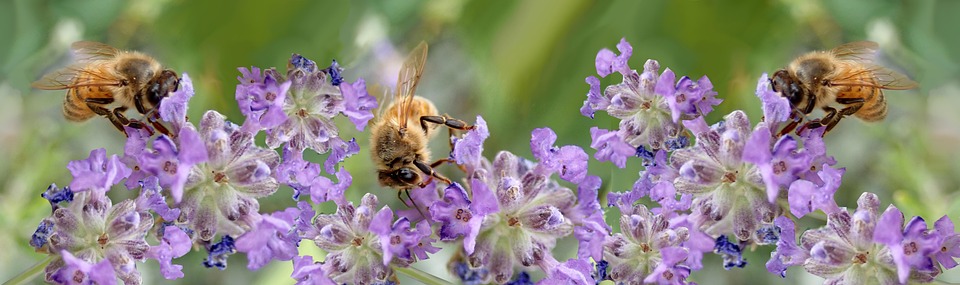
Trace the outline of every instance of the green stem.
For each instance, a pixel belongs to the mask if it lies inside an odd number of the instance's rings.
[[[442,279],[438,277],[423,271],[412,267],[407,267],[391,266],[395,271],[401,273],[419,281],[427,285],[451,285],[453,284]]]
[[[44,259],[33,266],[24,271],[20,274],[2,284],[6,285],[16,285],[25,284],[29,282],[40,274],[47,265],[57,257],[57,255],[49,255]]]

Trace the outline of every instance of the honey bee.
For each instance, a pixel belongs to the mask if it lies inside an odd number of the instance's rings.
[[[427,58],[428,46],[422,41],[411,53],[402,65],[393,98],[387,107],[381,111],[376,121],[371,128],[371,156],[377,168],[378,180],[381,185],[406,192],[409,199],[409,190],[415,187],[424,187],[435,178],[448,184],[451,181],[435,171],[434,167],[451,160],[444,158],[430,164],[430,152],[428,148],[428,140],[437,134],[439,124],[452,129],[469,130],[474,128],[463,121],[439,114],[434,104],[428,99],[414,95],[421,77]]]
[[[77,57],[76,62],[64,68],[51,72],[32,84],[36,88],[46,90],[67,90],[62,109],[64,117],[69,121],[80,122],[85,121],[97,115],[105,117],[119,130],[126,135],[125,126],[148,130],[152,135],[152,131],[143,121],[127,118],[124,114],[128,109],[135,108],[159,132],[169,135],[169,131],[155,119],[159,117],[157,110],[162,99],[178,89],[179,79],[174,71],[164,68],[158,61],[147,55],[133,51],[122,51],[102,43],[83,41],[72,43],[71,48]]]
[[[772,89],[788,99],[794,111],[794,120],[781,131],[781,135],[788,133],[799,124],[803,117],[818,108],[826,113],[823,118],[812,120],[802,127],[798,132],[806,128],[813,129],[826,126],[825,133],[831,131],[842,118],[853,115],[867,122],[872,122],[884,119],[887,113],[887,105],[883,93],[883,89],[902,90],[917,88],[918,84],[904,75],[873,63],[878,46],[877,42],[861,41],[844,44],[828,51],[816,51],[805,54],[792,61],[789,66],[774,73],[771,79]]]

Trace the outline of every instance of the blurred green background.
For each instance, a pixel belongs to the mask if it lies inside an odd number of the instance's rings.
[[[67,186],[71,177],[65,166],[68,161],[86,158],[91,149],[102,147],[115,154],[122,153],[123,137],[101,118],[80,124],[67,123],[61,114],[62,92],[32,90],[28,84],[48,71],[66,64],[69,43],[87,39],[152,54],[172,69],[190,74],[197,90],[188,114],[195,119],[208,109],[219,110],[236,122],[243,122],[233,98],[238,66],[284,67],[291,53],[300,53],[324,65],[336,58],[345,68],[348,81],[363,76],[369,84],[394,85],[397,70],[408,50],[423,40],[430,44],[429,60],[418,93],[435,101],[441,111],[472,122],[477,114],[486,118],[492,135],[485,145],[487,157],[505,149],[530,158],[529,132],[536,127],[552,127],[559,135],[558,144],[590,145],[589,127],[616,128],[617,121],[601,112],[592,120],[578,114],[588,88],[583,78],[595,74],[594,59],[600,48],[613,48],[625,36],[635,47],[630,66],[641,69],[644,59],[652,58],[683,76],[709,76],[724,103],[707,119],[712,123],[734,109],[744,109],[755,123],[762,115],[753,93],[760,74],[777,70],[805,51],[830,48],[848,41],[871,40],[881,43],[884,62],[921,82],[918,90],[887,92],[891,111],[886,121],[870,124],[848,119],[827,138],[828,150],[848,172],[836,197],[841,206],[853,206],[862,191],[878,192],[884,203],[894,202],[908,215],[921,215],[931,222],[946,214],[960,221],[957,192],[960,187],[960,37],[954,29],[960,25],[960,1],[903,1],[883,0],[812,1],[800,0],[756,1],[472,1],[460,0],[414,1],[123,1],[116,0],[58,1],[7,0],[0,3],[0,98],[0,249],[0,280],[6,280],[43,258],[28,246],[29,237],[50,208],[39,195],[51,182]],[[175,262],[185,265],[186,280],[163,281],[153,261],[140,265],[147,283],[289,283],[290,262],[277,262],[256,272],[247,272],[245,255],[232,256],[228,271],[202,269],[203,252],[194,252]],[[771,248],[758,248],[746,256],[749,264],[744,270],[720,271],[720,260],[712,255],[705,261],[707,269],[692,274],[692,280],[704,284],[772,283],[819,284],[822,280],[792,267],[785,282],[763,269]],[[344,163],[355,177],[349,196],[355,201],[365,192],[375,192],[385,202],[398,205],[391,191],[364,177],[372,168],[367,153],[368,133],[358,132],[341,117],[342,138],[357,137],[363,152]],[[628,190],[641,168],[636,158],[622,171],[607,163],[591,162],[591,173],[605,178],[604,191]],[[263,212],[292,207],[289,188],[261,202]],[[444,266],[450,249],[416,266],[448,279]],[[556,254],[561,261],[573,255],[576,242],[566,239]],[[445,153],[446,142],[434,140],[434,153]],[[121,189],[112,193],[116,201],[132,195]],[[939,278],[960,283],[960,274],[952,273]],[[620,82],[615,74],[601,81],[606,85]],[[810,220],[800,228],[818,227],[823,221]]]

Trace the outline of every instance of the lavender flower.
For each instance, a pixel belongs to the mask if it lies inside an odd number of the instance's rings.
[[[555,132],[549,128],[539,128],[532,131],[530,144],[532,152],[539,162],[533,170],[540,175],[548,177],[554,173],[558,173],[561,178],[570,182],[576,183],[580,183],[586,178],[587,172],[587,164],[588,156],[579,146],[569,145],[558,147],[554,146],[557,136]]]
[[[161,241],[159,245],[150,247],[145,256],[148,258],[155,259],[160,263],[160,270],[165,279],[172,280],[184,277],[182,270],[183,266],[178,264],[172,264],[172,259],[180,257],[184,255],[190,251],[192,244],[190,237],[181,229],[176,226],[167,226],[162,228]]]
[[[786,277],[786,271],[788,267],[802,265],[809,256],[808,252],[798,246],[796,240],[796,235],[794,222],[785,216],[780,216],[775,219],[774,224],[779,230],[779,235],[776,244],[776,250],[771,253],[771,257],[766,264],[767,270],[772,273],[778,274],[782,277]]]
[[[681,118],[693,118],[701,116],[712,111],[714,106],[722,102],[722,100],[715,98],[717,92],[713,91],[713,85],[705,75],[695,82],[688,77],[684,76],[678,82],[674,83],[676,76],[673,71],[667,68],[661,75],[655,87],[655,92],[665,98],[671,111],[671,116],[674,123],[678,123]]]
[[[879,201],[876,195],[866,192],[859,197],[857,211],[852,215],[845,211],[829,214],[827,226],[819,229],[809,230],[801,235],[800,244],[804,250],[809,252],[810,257],[804,262],[804,268],[810,273],[826,278],[828,283],[841,283],[860,284],[877,282],[881,284],[901,283],[898,272],[895,255],[901,255],[903,248],[894,248],[885,244],[899,244],[897,236],[901,231],[902,223],[885,223],[878,215]],[[907,268],[909,280],[917,282],[930,282],[938,272],[919,268]],[[879,234],[882,227],[888,227],[883,231],[895,231]],[[888,216],[885,220],[896,216]]]
[[[147,149],[147,144],[151,136],[147,130],[143,129],[137,129],[129,127],[125,127],[127,138],[124,149],[124,155],[120,159],[131,171],[124,184],[128,190],[138,188],[141,181],[152,175],[146,171],[141,167],[139,159]]]
[[[957,266],[957,262],[953,259],[960,256],[960,234],[957,234],[954,230],[954,225],[950,218],[946,215],[935,222],[935,229],[938,236],[940,245],[939,250],[935,252],[934,256],[938,263],[948,270]]]
[[[481,116],[477,116],[476,123],[473,129],[469,131],[461,138],[452,138],[454,145],[453,149],[450,154],[450,158],[455,160],[459,164],[464,166],[468,173],[472,172],[481,167],[480,163],[482,159],[483,144],[490,134],[485,121]]]
[[[537,284],[597,284],[598,282],[592,275],[594,267],[590,263],[588,259],[576,259],[572,258],[553,269],[549,272],[548,277],[537,282]]]
[[[283,183],[294,189],[293,199],[297,201],[302,193],[307,193],[313,202],[318,204],[330,200],[336,201],[341,204],[347,203],[343,195],[347,187],[351,185],[352,181],[352,177],[347,170],[342,168],[336,173],[337,183],[326,177],[320,176],[321,170],[318,164],[303,160],[301,154],[285,148],[283,161],[276,169],[275,175],[279,183]]]
[[[786,97],[781,96],[781,94],[772,90],[770,79],[765,72],[758,80],[756,91],[756,96],[761,100],[763,112],[763,120],[768,126],[770,131],[774,131],[778,130],[779,124],[785,122],[790,119],[793,109]]]
[[[184,188],[193,166],[208,160],[208,153],[196,131],[191,125],[187,125],[180,129],[176,142],[165,136],[158,137],[154,142],[152,151],[144,151],[137,159],[142,170],[157,177],[161,185],[170,189],[175,202],[179,203],[182,199]]]
[[[56,210],[61,202],[66,202],[68,203],[73,201],[75,193],[68,187],[59,188],[56,184],[51,184],[40,196],[47,199],[53,209]]]
[[[914,218],[904,227],[904,216],[895,206],[890,205],[877,223],[873,238],[875,242],[883,244],[889,247],[889,251],[893,257],[900,283],[905,283],[910,275],[912,269],[916,269],[921,272],[925,272],[935,275],[939,273],[939,269],[935,267],[933,261],[929,256],[935,252],[939,244],[938,237],[927,232],[926,225],[923,219],[919,217]]]
[[[177,219],[181,213],[179,209],[169,207],[160,191],[161,191],[158,178],[154,176],[150,176],[145,180],[140,182],[141,193],[135,200],[137,211],[144,212],[151,210],[158,214],[162,218],[167,221],[173,221]]]
[[[592,258],[596,260],[602,259],[603,242],[609,235],[612,228],[606,224],[600,204],[597,197],[601,182],[600,178],[595,176],[589,176],[578,186],[577,197],[577,204],[564,213],[564,216],[569,217],[574,224],[574,235],[578,239],[579,245],[577,254],[578,258]]]
[[[665,147],[665,141],[670,138],[675,137],[680,133],[679,125],[672,119],[672,112],[665,97],[655,94],[655,87],[658,80],[659,63],[654,60],[648,60],[644,65],[644,70],[642,74],[630,69],[627,62],[632,53],[632,46],[623,38],[617,48],[622,52],[619,56],[608,50],[601,50],[598,54],[596,63],[598,73],[602,78],[613,72],[619,72],[623,77],[623,83],[616,85],[608,86],[601,95],[599,80],[592,76],[585,79],[591,87],[580,113],[592,118],[595,111],[603,110],[612,116],[621,119],[617,132],[619,137],[624,139],[626,143],[634,147],[646,146],[655,149],[661,149]]]
[[[614,72],[626,73],[630,71],[627,61],[631,57],[633,49],[624,37],[617,45],[617,49],[622,53],[619,56],[615,54],[610,50],[605,48],[598,52],[596,59],[596,68],[597,72],[602,78]]]
[[[192,81],[187,73],[183,73],[179,81],[180,86],[177,91],[173,92],[168,96],[163,98],[159,107],[158,106],[160,118],[166,121],[172,123],[174,133],[179,132],[182,127],[188,123],[186,117],[188,107],[188,103],[195,93],[192,85]]]
[[[620,204],[623,214],[620,218],[621,233],[616,233],[604,242],[604,255],[603,259],[609,263],[610,269],[609,276],[616,283],[641,283],[652,282],[665,283],[660,280],[665,280],[671,283],[683,281],[689,273],[689,267],[680,263],[688,257],[687,249],[680,245],[689,238],[689,230],[685,227],[673,227],[669,221],[662,215],[654,215],[643,205],[628,205]]]
[[[63,266],[57,272],[50,277],[47,281],[59,284],[92,284],[94,283],[103,285],[116,284],[116,276],[109,259],[104,259],[95,264],[74,256],[69,251],[63,250],[61,253]]]
[[[747,262],[743,259],[741,246],[738,244],[730,242],[725,235],[717,236],[714,252],[722,256],[723,258],[723,265],[724,269],[728,270],[734,267],[742,268],[747,265]]]
[[[318,262],[314,262],[312,256],[299,256],[293,258],[293,264],[294,268],[291,277],[296,280],[298,285],[335,285],[336,283],[328,277],[328,273],[323,268],[323,263]]]
[[[153,226],[153,218],[149,213],[137,211],[133,201],[128,200],[115,205],[101,192],[78,192],[74,200],[65,207],[55,210],[51,218],[54,224],[54,232],[49,238],[50,251],[60,253],[62,258],[52,262],[46,267],[47,281],[56,281],[57,272],[63,270],[76,270],[78,265],[81,271],[88,274],[107,274],[100,267],[106,262],[120,279],[129,284],[140,284],[140,274],[136,267],[136,261],[143,261],[149,246],[145,240],[146,233]],[[101,273],[89,272],[90,263],[97,264],[94,269]]]
[[[69,187],[75,191],[93,191],[104,192],[108,191],[111,187],[130,175],[131,170],[124,165],[116,155],[112,155],[107,158],[105,149],[101,148],[91,151],[88,159],[69,162],[67,166],[74,178]]]
[[[714,236],[732,233],[740,240],[752,240],[761,223],[770,224],[779,213],[779,207],[769,202],[762,179],[756,166],[741,159],[749,156],[752,151],[746,151],[745,146],[750,132],[750,122],[742,111],[734,111],[725,117],[724,121],[714,125],[709,130],[698,133],[695,146],[674,151],[669,164],[679,173],[674,182],[677,193],[693,195],[693,217],[706,233]]]
[[[378,108],[375,99],[366,92],[365,84],[362,79],[354,83],[339,84],[342,79],[339,75],[340,70],[337,66],[325,69],[318,69],[316,63],[295,53],[290,59],[286,78],[275,70],[266,70],[262,76],[256,67],[249,70],[241,69],[242,77],[237,78],[241,81],[236,90],[242,109],[251,110],[247,115],[261,119],[255,111],[261,105],[272,113],[268,125],[277,127],[267,128],[267,145],[272,148],[276,148],[285,143],[294,151],[300,152],[308,148],[322,154],[328,152],[336,146],[343,148],[347,144],[338,137],[339,131],[332,121],[333,117],[340,113],[346,115],[361,131],[372,117],[372,110]],[[263,89],[283,81],[290,81],[289,89],[284,96],[262,96],[268,104],[255,104],[253,100],[247,101],[251,94],[269,94]],[[274,91],[279,92],[285,91],[281,83]],[[331,71],[335,71],[336,76],[331,76]],[[279,99],[283,97],[281,106]]]
[[[742,160],[756,164],[765,183],[769,202],[775,202],[781,188],[788,186],[799,178],[801,174],[808,170],[812,159],[807,153],[799,150],[797,143],[791,136],[783,136],[773,146],[772,151],[770,146],[771,132],[766,126],[760,125],[754,130],[744,148],[755,151],[744,152]]]
[[[218,233],[238,236],[250,229],[257,220],[259,205],[256,199],[273,194],[279,186],[275,178],[271,176],[272,169],[276,169],[280,159],[275,151],[258,147],[254,143],[253,138],[247,133],[239,131],[239,127],[225,120],[224,116],[214,111],[208,111],[202,118],[200,124],[200,136],[203,143],[200,147],[209,153],[209,160],[193,166],[189,171],[189,176],[183,192],[183,198],[178,205],[192,229],[198,233],[200,240],[209,241]]]
[[[284,113],[282,107],[291,84],[290,81],[281,82],[269,73],[264,76],[262,80],[249,83],[241,81],[241,84],[237,85],[235,96],[240,108],[241,113],[245,115],[244,129],[249,132],[253,133],[260,130],[267,129],[273,129],[288,119],[287,114]],[[244,68],[240,68],[241,73],[249,76],[251,72]],[[237,78],[242,81],[245,78]]]
[[[279,211],[272,214],[261,215],[261,220],[249,231],[238,237],[235,244],[237,251],[246,253],[249,261],[247,268],[251,270],[257,270],[274,259],[283,261],[287,261],[292,259],[298,255],[298,247],[300,239],[295,227],[295,220],[300,214],[300,210],[294,206],[283,211]]]
[[[626,143],[623,138],[619,137],[617,132],[610,131],[605,129],[600,129],[596,127],[590,128],[591,138],[591,143],[590,147],[598,151],[593,156],[599,161],[610,161],[620,168],[625,168],[627,157],[635,155],[637,149]]]
[[[498,210],[489,189],[485,187],[474,190],[474,202],[469,199],[465,190],[457,183],[453,183],[444,190],[443,199],[433,203],[429,210],[433,219],[442,224],[438,232],[441,240],[450,241],[462,236],[464,240],[464,250],[469,254],[474,253],[476,240],[484,216]]]
[[[499,153],[486,171],[479,171],[471,181],[475,202],[480,199],[497,202],[496,211],[484,216],[477,239],[476,249],[468,256],[472,266],[489,268],[494,282],[505,283],[513,274],[515,265],[531,266],[535,265],[546,271],[558,263],[550,252],[558,239],[573,233],[574,220],[566,215],[576,212],[580,220],[588,220],[593,208],[589,201],[584,201],[581,210],[574,209],[576,199],[571,190],[560,186],[550,179],[551,172],[544,173],[543,169],[559,169],[555,166],[543,166],[564,157],[564,148],[571,149],[570,153],[582,153],[574,156],[585,161],[585,154],[578,148],[573,152],[573,146],[563,146],[556,152],[551,151],[541,152],[540,156],[548,155],[544,160],[549,161],[536,164],[506,152]],[[578,175],[571,175],[574,164],[564,163],[560,169],[568,169],[566,179],[575,179]],[[477,193],[487,193],[492,190],[493,196],[481,198]],[[602,232],[606,229],[600,227],[593,227]],[[534,148],[535,156],[539,152]]]
[[[208,268],[216,267],[220,270],[223,270],[227,268],[228,257],[236,252],[235,239],[228,235],[222,237],[220,242],[214,243],[207,242],[206,250],[208,251],[208,257],[203,261],[203,265]]]
[[[436,248],[429,244],[431,240],[429,237],[431,233],[429,226],[425,223],[420,223],[417,228],[411,228],[411,222],[405,218],[401,218],[393,222],[393,213],[387,205],[383,210],[377,213],[370,225],[370,230],[379,236],[380,244],[383,251],[383,264],[388,265],[394,257],[401,259],[414,261],[418,259],[427,259],[427,252],[432,253],[438,252],[440,248]],[[423,244],[425,237],[427,244]]]
[[[40,223],[35,231],[32,235],[29,244],[33,247],[39,252],[47,252],[46,246],[49,240],[50,235],[54,232],[54,224],[52,220],[48,219],[43,219]]]
[[[835,169],[825,164],[819,173],[818,180],[825,182],[823,186],[817,187],[813,182],[806,180],[799,180],[795,181],[790,185],[788,197],[791,213],[798,217],[802,217],[807,214],[816,210],[822,210],[824,213],[829,214],[841,211],[833,198],[845,169]]]
[[[315,218],[313,228],[308,230],[304,238],[313,239],[317,246],[328,252],[326,260],[323,264],[322,270],[328,273],[330,278],[338,284],[343,283],[368,284],[388,280],[394,276],[392,269],[383,262],[384,250],[379,236],[371,230],[372,221],[376,216],[388,214],[389,208],[384,208],[375,213],[378,202],[376,196],[368,193],[362,199],[359,207],[355,207],[352,203],[338,205],[336,214],[322,214]],[[390,262],[402,266],[408,265],[411,261],[395,258]]]

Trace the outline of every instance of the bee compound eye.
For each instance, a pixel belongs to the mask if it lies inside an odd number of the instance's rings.
[[[417,179],[417,175],[412,169],[408,168],[400,168],[396,173],[397,178],[400,180],[405,183],[411,184],[415,183]]]

